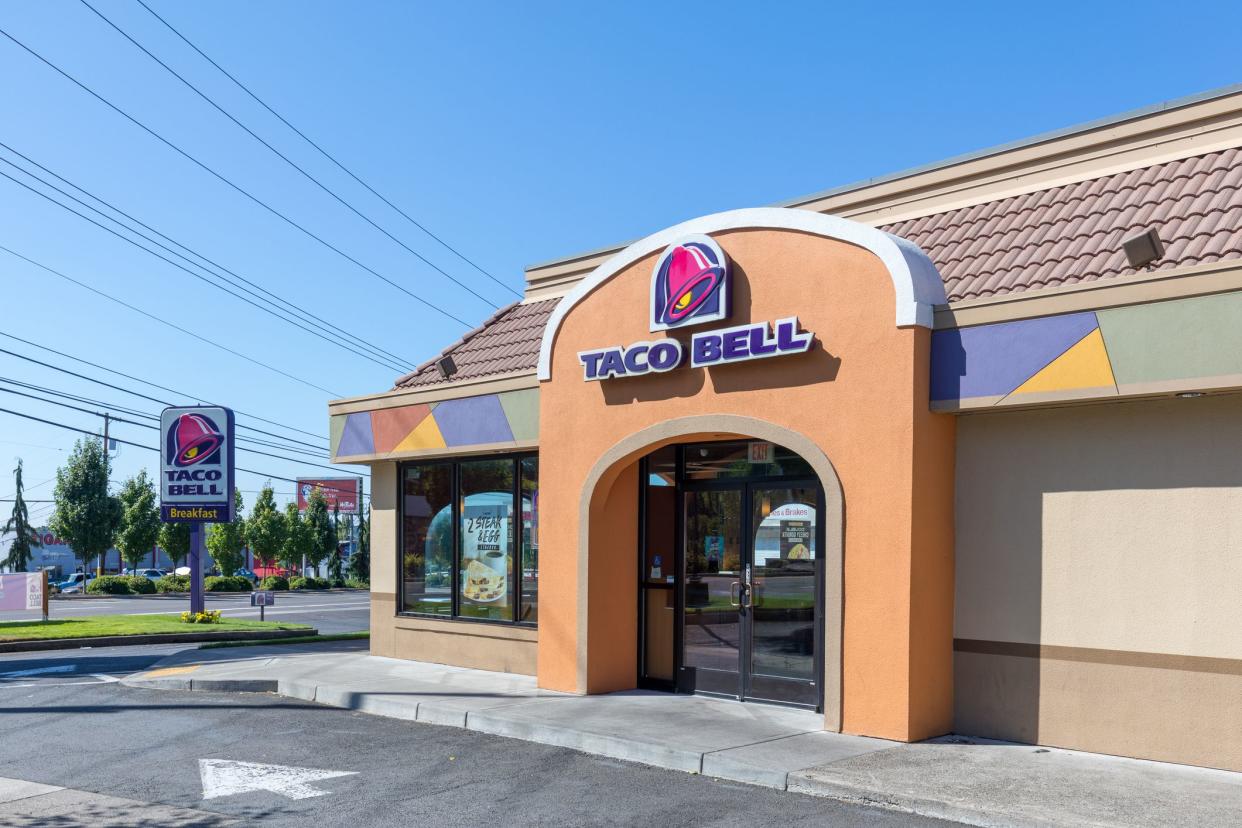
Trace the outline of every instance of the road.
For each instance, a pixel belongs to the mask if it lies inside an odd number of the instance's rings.
[[[306,826],[507,825],[927,826],[947,824],[908,815],[663,770],[457,729],[389,719],[266,695],[139,690],[118,685],[114,678],[151,666],[168,648],[132,647],[5,657],[0,661],[0,776],[75,789],[6,804],[0,796],[0,824],[19,827],[117,824]],[[323,794],[296,799],[268,790],[235,792],[207,784],[217,796],[205,800],[200,760],[236,761],[349,773],[312,782]],[[21,810],[54,806],[49,813],[22,815]],[[258,778],[246,771],[241,782]]]
[[[369,593],[364,591],[334,592],[299,592],[276,592],[276,606],[267,608],[264,617],[276,621],[310,624],[323,633],[347,632],[367,629],[369,625]],[[101,596],[65,597],[50,601],[49,617],[60,618],[115,614],[151,614],[174,613],[188,609],[188,597],[154,595],[138,597],[105,597]],[[249,606],[249,594],[206,593],[206,604],[209,609],[220,609],[226,617],[258,620],[260,610]],[[31,613],[15,612],[0,612],[0,621],[22,620],[34,617]]]

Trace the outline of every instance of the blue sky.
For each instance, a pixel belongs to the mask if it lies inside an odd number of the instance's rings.
[[[170,23],[374,187],[516,291],[525,265],[636,237],[696,215],[781,200],[1237,82],[1236,48],[1222,33],[1236,29],[1242,14],[1231,2],[1045,4],[637,3],[173,2],[148,0]],[[308,387],[207,346],[0,252],[1,330],[313,433],[327,435],[327,399],[386,389],[396,374],[262,314],[0,178],[0,244],[331,392]],[[0,37],[0,140],[221,264],[412,364],[427,359],[464,330],[257,207]],[[191,154],[366,265],[473,325],[514,296],[464,264],[359,188],[180,42],[134,0],[91,0],[92,4],[254,130],[396,236],[489,300],[472,297],[357,218],[198,98],[76,0],[4,3],[1,27]],[[29,486],[50,479],[75,438],[68,432],[0,413],[0,497],[10,496],[8,469],[22,456]],[[160,407],[0,354],[0,376],[158,413]],[[97,417],[0,392],[0,407],[97,430]],[[328,471],[242,453],[239,464],[284,477]],[[124,446],[116,460],[117,481],[150,464],[155,454]],[[155,446],[154,433],[121,424],[113,434]],[[0,346],[79,369],[83,367],[8,340]],[[242,490],[258,490],[263,478],[243,473]],[[31,489],[28,498],[49,498],[51,483]],[[1178,33],[1199,32],[1191,49]]]

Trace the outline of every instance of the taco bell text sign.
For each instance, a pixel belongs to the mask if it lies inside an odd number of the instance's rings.
[[[161,413],[161,518],[166,522],[203,523],[232,522],[234,479],[234,416],[232,410],[221,407],[205,406],[201,407],[168,407]]]

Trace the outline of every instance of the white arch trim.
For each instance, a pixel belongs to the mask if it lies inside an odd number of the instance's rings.
[[[933,263],[918,246],[906,240],[854,221],[801,209],[783,208],[749,208],[718,213],[683,222],[638,240],[612,256],[581,281],[562,298],[546,324],[541,343],[537,376],[540,381],[551,379],[551,357],[556,336],[562,323],[573,307],[599,286],[636,260],[663,249],[682,236],[732,230],[770,228],[803,232],[843,241],[864,248],[878,257],[889,272],[896,294],[895,323],[898,327],[911,326],[932,327],[934,305],[947,303],[943,282]]]

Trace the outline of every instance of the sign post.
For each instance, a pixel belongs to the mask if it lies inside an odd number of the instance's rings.
[[[205,609],[202,566],[205,530],[203,524],[232,522],[233,518],[235,475],[234,415],[231,409],[215,406],[168,407],[161,413],[161,519],[165,522],[190,523],[190,547],[189,556],[191,595],[191,612],[198,613]]]
[[[42,618],[45,623],[49,618],[49,581],[48,572],[45,568],[42,572]]]

